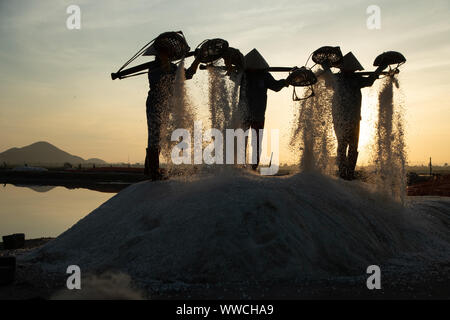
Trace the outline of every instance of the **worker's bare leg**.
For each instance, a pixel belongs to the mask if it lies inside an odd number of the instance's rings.
[[[162,178],[159,168],[160,140],[161,117],[159,112],[154,106],[148,98],[147,103],[147,115],[148,135],[148,139],[146,153],[146,157],[144,173],[149,176],[153,180],[157,180]]]
[[[356,164],[357,164],[358,154],[359,132],[359,121],[358,123],[352,130],[349,144],[348,157],[348,165],[347,178],[350,180],[354,179]]]
[[[261,132],[259,131],[264,129],[264,121],[259,121],[257,122],[252,122],[251,128],[252,127],[256,132],[256,159],[256,164],[252,164],[252,169],[255,170],[256,170],[259,164],[260,160],[261,152],[261,148],[260,141],[262,141],[263,135],[262,130]]]
[[[339,173],[339,177],[343,179],[347,179],[347,157],[346,152],[347,154],[347,148],[348,144],[346,140],[347,139],[340,138],[338,139],[337,158],[337,162]]]

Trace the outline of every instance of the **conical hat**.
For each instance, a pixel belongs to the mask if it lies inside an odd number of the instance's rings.
[[[259,52],[255,49],[253,49],[246,55],[244,59],[245,63],[245,69],[258,70],[264,70],[269,68],[269,65]]]
[[[144,52],[142,55],[145,56],[152,56],[152,55],[156,56],[157,53],[154,43],[148,47]]]
[[[364,70],[363,66],[362,66],[352,52],[348,52],[343,58],[343,61],[340,68],[342,70],[351,72],[353,71]]]

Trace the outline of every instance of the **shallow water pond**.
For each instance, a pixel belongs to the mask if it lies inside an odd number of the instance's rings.
[[[25,233],[26,239],[45,237],[56,237],[100,205],[116,194],[112,193],[106,193],[85,189],[68,189],[64,187],[40,186],[16,186],[8,184],[0,186],[0,236],[16,233]]]

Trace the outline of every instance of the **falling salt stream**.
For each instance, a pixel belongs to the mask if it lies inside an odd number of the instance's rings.
[[[183,128],[188,130],[192,133],[194,132],[194,122],[197,118],[196,110],[193,106],[186,90],[185,78],[184,59],[179,65],[175,78],[173,90],[168,101],[168,105],[164,108],[162,117],[161,152],[169,172],[173,172],[187,174],[193,173],[194,169],[193,166],[173,166],[171,159],[171,152],[178,142],[171,141],[172,132],[176,129]],[[208,84],[209,92],[208,109],[211,128],[205,123],[203,131],[212,128],[217,129],[222,133],[225,141],[225,129],[234,129],[238,127],[242,119],[239,109],[239,91],[242,74],[232,75],[230,80],[225,77],[224,72],[217,68],[208,68]],[[223,155],[225,161],[225,145],[224,143]],[[215,166],[216,171],[222,166]],[[204,147],[210,143],[202,143]],[[190,138],[194,138],[193,133]],[[201,165],[196,167],[205,167]]]
[[[163,109],[161,135],[161,153],[164,159],[168,171],[173,171],[175,168],[171,160],[171,153],[173,148],[179,142],[175,141],[171,141],[171,137],[174,130],[183,128],[192,133],[194,128],[194,122],[196,118],[196,111],[186,91],[185,78],[184,60],[182,60],[177,69],[173,87],[173,91],[169,96],[167,108]],[[177,173],[187,173],[194,168],[191,166],[184,166],[177,169]]]
[[[227,77],[225,77],[224,72],[217,68],[211,67],[208,71],[209,103],[209,110],[210,114],[211,128],[218,129],[222,134],[224,139],[223,152],[223,158],[225,163],[226,155],[226,129],[235,129],[240,126],[241,119],[239,107],[239,93],[241,74],[231,76],[232,80],[227,80]]]
[[[231,107],[225,78],[218,69],[214,68],[208,68],[209,82],[209,109],[210,113],[211,127],[219,130],[222,132],[226,129],[230,118],[231,111]]]
[[[242,112],[239,107],[239,103],[240,87],[243,74],[239,73],[240,74],[233,74],[231,77],[231,82],[229,86],[230,95],[231,109],[231,114],[230,119],[228,122],[228,127],[233,129],[239,127],[243,117]]]
[[[334,150],[334,141],[332,115],[331,111],[333,92],[330,88],[326,86],[324,80],[319,80],[313,87],[315,94],[313,97],[295,103],[295,111],[293,127],[291,135],[290,146],[297,155],[300,150],[300,167],[302,171],[313,171],[328,174],[332,174],[333,166],[331,155]]]
[[[404,109],[394,99],[394,86],[399,89],[399,83],[396,78],[388,77],[384,80],[378,97],[379,103],[376,140],[374,160],[375,168],[375,181],[379,192],[385,193],[404,204],[406,197],[406,147],[404,139],[404,134],[403,115]]]

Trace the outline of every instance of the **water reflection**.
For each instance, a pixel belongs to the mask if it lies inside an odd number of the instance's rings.
[[[112,197],[115,193],[104,193],[86,189],[68,189],[64,187],[44,186],[17,186],[6,184],[0,190],[0,236],[13,233],[26,233],[26,239],[44,237],[55,237],[62,233],[94,209]]]
[[[20,185],[17,184],[13,186],[19,187],[23,187],[28,188],[34,191],[38,192],[42,192],[42,193],[50,191],[56,187],[54,186],[38,186]]]

